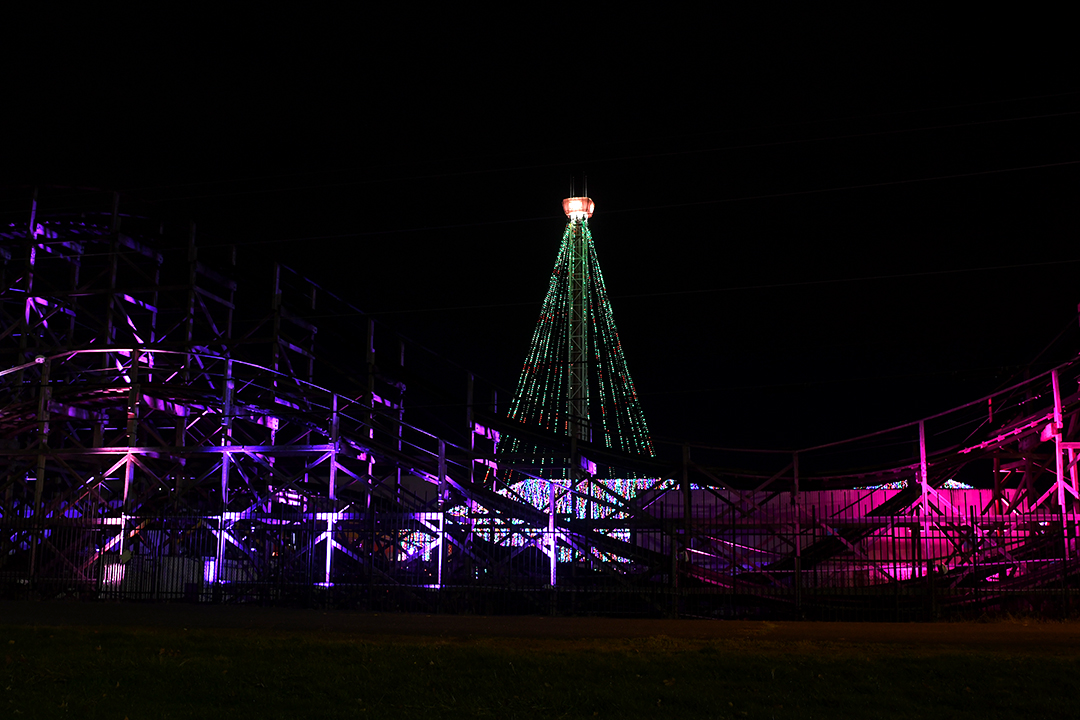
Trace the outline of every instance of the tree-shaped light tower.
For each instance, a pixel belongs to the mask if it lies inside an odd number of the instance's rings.
[[[589,227],[595,204],[589,197],[572,197],[562,200],[568,220],[542,308],[509,412],[511,420],[634,455],[654,456],[654,448],[626,362]],[[499,473],[501,481],[538,507],[548,507],[548,480],[563,480],[582,489],[574,506],[574,514],[597,516],[580,497],[593,495],[599,485],[623,500],[630,498],[646,480],[595,466],[586,459],[580,472],[577,467],[567,470],[566,458],[558,458],[515,437],[500,442],[499,456],[510,463],[533,468],[532,477],[505,471]]]

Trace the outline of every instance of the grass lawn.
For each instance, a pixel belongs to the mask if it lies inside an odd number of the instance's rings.
[[[623,639],[390,637],[311,631],[104,627],[1,626],[0,717],[23,718],[288,718],[660,718],[1047,718],[1080,716],[1080,659],[1069,652],[970,650],[936,646],[814,640],[776,642],[766,636],[718,639],[690,639],[659,636]]]

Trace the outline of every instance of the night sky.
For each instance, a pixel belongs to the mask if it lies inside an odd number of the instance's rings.
[[[264,13],[255,18],[94,18],[48,18],[47,29],[7,58],[3,181],[10,189],[36,183],[117,188],[123,201],[181,224],[195,218],[201,244],[240,242],[240,266],[258,268],[278,258],[413,338],[508,388],[515,386],[565,224],[559,203],[585,174],[598,210],[591,225],[627,358],[654,435],[734,446],[795,448],[877,430],[980,397],[1022,370],[1065,328],[1036,371],[1080,348],[1077,218],[1080,210],[1080,94],[1074,55],[1007,24],[992,32],[961,25],[918,33],[882,17],[608,17],[564,8],[515,19],[355,15],[317,17]]]

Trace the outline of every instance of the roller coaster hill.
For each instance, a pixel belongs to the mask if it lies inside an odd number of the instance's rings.
[[[0,227],[0,596],[10,598],[293,604],[426,612],[602,614],[915,620],[999,612],[1066,613],[1072,607],[1080,567],[1077,526],[1080,356],[941,414],[850,440],[792,451],[754,451],[686,443],[653,443],[641,422],[634,447],[582,428],[588,402],[586,375],[570,375],[570,431],[528,421],[521,398],[405,338],[284,265],[274,264],[261,279],[241,268],[234,246],[200,245],[194,226],[166,226],[123,209],[116,194],[42,188],[16,198],[26,213]]]

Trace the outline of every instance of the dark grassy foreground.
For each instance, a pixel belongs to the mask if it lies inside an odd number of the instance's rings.
[[[807,642],[781,644],[761,639],[689,640],[660,637],[618,640],[378,638],[312,633],[248,630],[19,627],[0,627],[3,660],[0,717],[39,718],[305,718],[561,718],[778,718],[947,717],[952,718],[1077,717],[1080,694],[1080,659],[1060,653],[977,652],[857,643]]]

